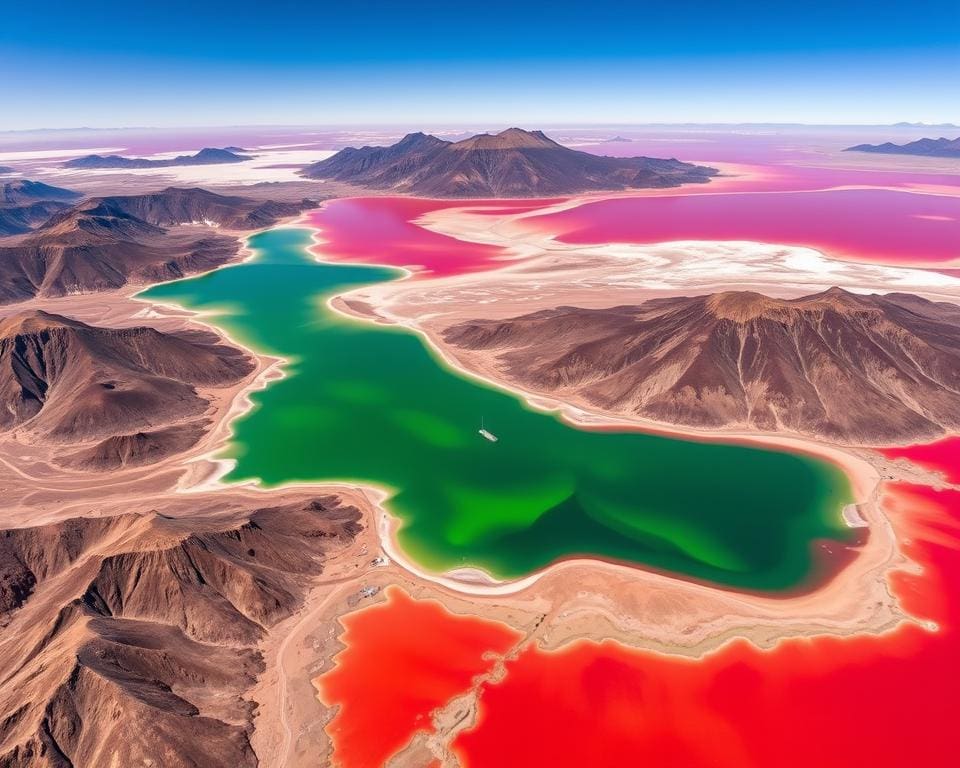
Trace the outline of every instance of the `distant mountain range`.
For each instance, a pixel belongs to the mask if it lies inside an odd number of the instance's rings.
[[[459,323],[444,332],[445,343],[467,350],[483,351],[507,378],[535,391],[582,399],[595,407],[663,422],[710,428],[741,428],[811,434],[845,442],[866,444],[931,438],[960,427],[960,307],[905,294],[857,295],[835,288],[798,299],[778,299],[747,291],[649,300],[641,305],[594,309],[565,306],[503,320],[476,320]]]
[[[63,167],[78,169],[135,169],[235,163],[251,159],[252,155],[237,154],[242,151],[236,147],[223,148],[205,148],[193,155],[182,155],[171,159],[155,160],[144,158],[130,158],[117,155],[89,155],[65,162]]]
[[[944,128],[951,129],[960,128],[958,125],[951,123],[936,123],[912,122],[903,121],[893,124],[893,127],[904,127],[927,128]]]
[[[862,144],[847,148],[843,151],[861,152],[883,154],[892,154],[933,157],[960,158],[960,137],[953,139],[941,138],[924,138],[905,144],[899,145],[889,142],[877,145]]]
[[[0,175],[12,173],[15,170],[11,167],[7,166],[0,166]]]
[[[672,187],[687,183],[705,183],[718,172],[714,169],[670,159],[641,157],[621,158],[598,156],[564,147],[540,132],[511,128],[495,135],[481,134],[454,143],[421,133],[410,134],[394,145],[385,147],[346,148],[329,158],[304,168],[303,175],[309,178],[334,180],[367,188],[426,196],[459,198],[478,197],[531,197],[608,190]]]

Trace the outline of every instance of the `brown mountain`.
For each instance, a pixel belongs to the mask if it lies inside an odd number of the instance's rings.
[[[0,430],[22,429],[42,440],[58,442],[105,441],[87,448],[92,455],[68,456],[68,462],[81,463],[102,458],[101,468],[125,464],[124,458],[163,454],[159,447],[149,445],[151,440],[172,447],[182,445],[185,434],[198,434],[199,424],[188,422],[172,432],[161,429],[174,423],[202,416],[209,402],[197,393],[197,387],[220,387],[236,383],[253,371],[254,363],[239,350],[218,343],[211,333],[168,334],[146,327],[100,328],[38,310],[0,319]]]
[[[204,766],[229,768],[258,765],[250,743],[255,705],[246,696],[265,665],[258,646],[272,626],[296,610],[330,558],[342,552],[359,530],[359,511],[330,496],[238,511],[227,504],[216,510],[209,501],[194,514],[176,518],[154,513],[75,519],[41,527],[0,531],[0,620],[4,624],[0,660],[0,766],[26,768],[82,766]]]
[[[195,223],[205,223],[233,230],[246,230],[262,228],[274,224],[279,219],[296,215],[306,209],[317,205],[316,201],[304,200],[296,203],[260,200],[238,196],[225,196],[199,188],[184,188],[170,187],[157,193],[137,195],[95,198],[86,205],[78,206],[78,210],[93,215],[100,213],[128,216],[158,227],[164,227]]]
[[[56,214],[70,207],[68,203],[50,200],[12,206],[0,207],[0,236],[24,234],[42,225],[48,221]]]
[[[61,212],[37,229],[0,247],[0,303],[18,302],[35,296],[60,296],[72,293],[118,289],[129,282],[148,283],[171,279],[213,268],[235,256],[238,246],[235,236],[195,231],[179,232],[177,225],[206,224],[233,230],[260,229],[315,205],[313,201],[286,203],[215,194],[201,189],[170,188],[158,193],[88,199]]]
[[[196,444],[206,432],[209,422],[203,418],[184,423],[127,434],[117,434],[74,452],[60,455],[56,460],[59,465],[69,468],[92,471],[106,471],[130,467],[145,466],[188,450]]]
[[[73,191],[27,180],[17,180],[0,184],[0,236],[21,234],[30,231],[46,222],[55,214],[67,208],[83,195]]]
[[[598,309],[560,307],[502,321],[473,320],[447,329],[444,341],[465,350],[485,350],[504,375],[530,389],[581,400],[599,408],[677,424],[714,428],[739,427],[820,435],[843,441],[869,443],[933,437],[960,426],[960,307],[902,294],[859,296],[834,288],[823,293],[792,300],[776,299],[747,291],[652,300],[640,305]]]
[[[495,135],[481,134],[454,143],[421,133],[409,134],[396,144],[388,147],[347,148],[327,159],[307,167],[302,174],[310,178],[330,179],[369,188],[434,197],[520,197],[570,194],[591,191],[676,186],[686,183],[704,183],[717,173],[714,169],[682,162],[674,159],[602,157],[564,147],[538,131],[531,132],[512,128]]]
[[[960,137],[953,139],[942,137],[935,139],[929,138],[923,138],[915,141],[900,145],[889,142],[877,145],[863,144],[850,147],[843,151],[865,152],[879,154],[895,154],[933,157],[960,158]]]

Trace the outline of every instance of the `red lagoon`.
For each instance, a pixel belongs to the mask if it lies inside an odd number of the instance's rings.
[[[321,699],[328,705],[341,706],[327,730],[333,744],[335,763],[349,768],[377,768],[406,745],[417,731],[431,731],[430,713],[460,693],[470,689],[474,677],[490,670],[494,663],[493,653],[502,655],[519,640],[519,634],[505,625],[452,614],[435,601],[414,600],[399,588],[389,588],[386,602],[344,616],[343,651],[335,657],[335,666],[316,680]]]
[[[845,187],[893,188],[916,192],[931,191],[946,194],[960,195],[960,175],[947,173],[925,173],[921,172],[871,169],[851,169],[771,164],[773,165],[743,166],[747,175],[754,173],[766,180],[765,191],[789,191],[820,190]],[[764,191],[761,187],[755,186],[756,191]]]
[[[700,660],[635,651],[612,642],[584,642],[554,653],[531,646],[508,664],[501,682],[482,683],[478,724],[458,738],[453,746],[464,765],[479,768],[541,765],[602,768],[634,764],[721,768],[868,765],[880,768],[908,765],[945,766],[955,746],[953,702],[960,664],[960,492],[899,483],[886,487],[885,506],[906,555],[920,567],[894,573],[889,583],[908,612],[924,623],[908,623],[885,635],[787,640],[767,652],[739,640]],[[348,768],[378,765],[405,745],[417,730],[430,730],[430,712],[471,687],[475,676],[491,668],[490,654],[502,654],[517,641],[517,635],[502,625],[451,614],[433,601],[416,601],[394,588],[384,604],[345,617],[344,649],[334,669],[319,680],[324,702],[342,705],[330,728],[337,763]]]
[[[419,227],[414,221],[429,212],[451,208],[463,208],[477,214],[500,215],[533,211],[552,202],[545,200],[478,200],[464,201],[390,197],[367,198],[348,198],[331,201],[307,215],[307,223],[321,230],[322,244],[312,249],[315,253],[337,261],[370,263],[407,268],[435,276],[453,275],[495,268],[502,265],[508,253],[498,246],[466,242]]]
[[[656,190],[652,195],[660,196],[667,192],[671,194],[708,193],[838,190],[842,188],[863,188],[886,189],[952,195],[960,195],[960,175],[943,173],[922,173],[906,171],[858,170],[804,166],[779,165],[725,164],[717,164],[722,174],[707,185],[695,188],[684,187],[673,190]]]
[[[560,241],[573,244],[598,244],[617,242],[648,244],[676,240],[749,240],[817,248],[832,257],[898,264],[946,265],[960,258],[960,197],[889,189],[837,189],[824,191],[736,192],[714,190],[707,186],[591,200],[565,210],[524,217],[517,225],[555,236]],[[408,268],[419,275],[439,277],[499,268],[510,255],[503,246],[469,242],[421,227],[416,220],[432,212],[454,208],[477,215],[502,216],[545,211],[558,200],[436,200],[395,197],[334,199],[306,216],[309,224],[319,229],[322,242],[312,251],[334,261],[376,264]],[[771,167],[769,176],[752,178],[748,184],[771,189],[797,182],[778,178]]]
[[[887,508],[906,554],[923,568],[921,573],[897,572],[890,583],[910,614],[937,624],[937,631],[911,623],[881,637],[795,639],[764,652],[741,640],[699,661],[631,651],[613,643],[584,643],[554,654],[530,648],[508,665],[503,683],[483,686],[478,727],[458,738],[455,748],[467,766],[620,766],[626,764],[721,768],[819,766],[892,768],[906,765],[945,766],[956,748],[955,695],[960,665],[960,493],[898,483],[887,489]]]
[[[891,459],[904,458],[923,468],[936,472],[941,472],[949,483],[960,484],[960,436],[953,436],[932,443],[901,447],[883,448],[879,450],[882,454]]]
[[[648,244],[678,240],[746,240],[814,247],[830,256],[898,264],[939,263],[960,259],[960,197],[880,189],[854,189],[810,192],[699,194],[606,198],[554,213],[522,219],[523,226],[556,236],[559,241],[572,244],[602,244],[612,242]]]

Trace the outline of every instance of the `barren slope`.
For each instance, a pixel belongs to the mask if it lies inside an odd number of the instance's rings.
[[[0,655],[0,766],[243,766],[258,764],[249,743],[254,705],[244,697],[264,665],[257,647],[268,628],[294,611],[323,570],[327,556],[343,549],[359,531],[359,511],[328,497],[216,516],[167,517],[153,513],[69,520],[60,524],[0,532],[0,614],[5,624]]]
[[[168,440],[182,445],[183,431],[163,432],[161,428],[183,419],[199,417],[206,410],[207,401],[197,394],[197,386],[216,387],[236,383],[253,371],[254,363],[239,350],[218,343],[209,333],[166,334],[147,327],[99,328],[41,311],[22,312],[0,320],[0,430],[19,429],[35,439],[66,443],[103,440],[102,444],[89,447],[90,456],[71,457],[76,464],[102,459],[101,468],[115,467],[125,459],[151,449],[143,440]]]
[[[859,296],[834,288],[823,293],[789,301],[743,292],[652,300],[641,305],[598,309],[562,307],[502,321],[475,321],[458,324],[445,331],[444,340],[457,348],[486,351],[507,377],[533,390],[581,398],[599,408],[672,423],[705,427],[739,427],[820,435],[843,441],[866,443],[927,438],[960,426],[960,308],[904,294]]]
[[[27,180],[17,180],[3,183],[0,187],[0,236],[21,234],[27,232],[49,220],[53,215],[67,208],[82,195],[73,191]]]

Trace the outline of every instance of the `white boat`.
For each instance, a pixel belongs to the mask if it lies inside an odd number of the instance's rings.
[[[497,442],[498,440],[497,436],[485,429],[483,425],[483,419],[481,419],[481,427],[478,431],[479,434],[486,439],[491,442]]]

